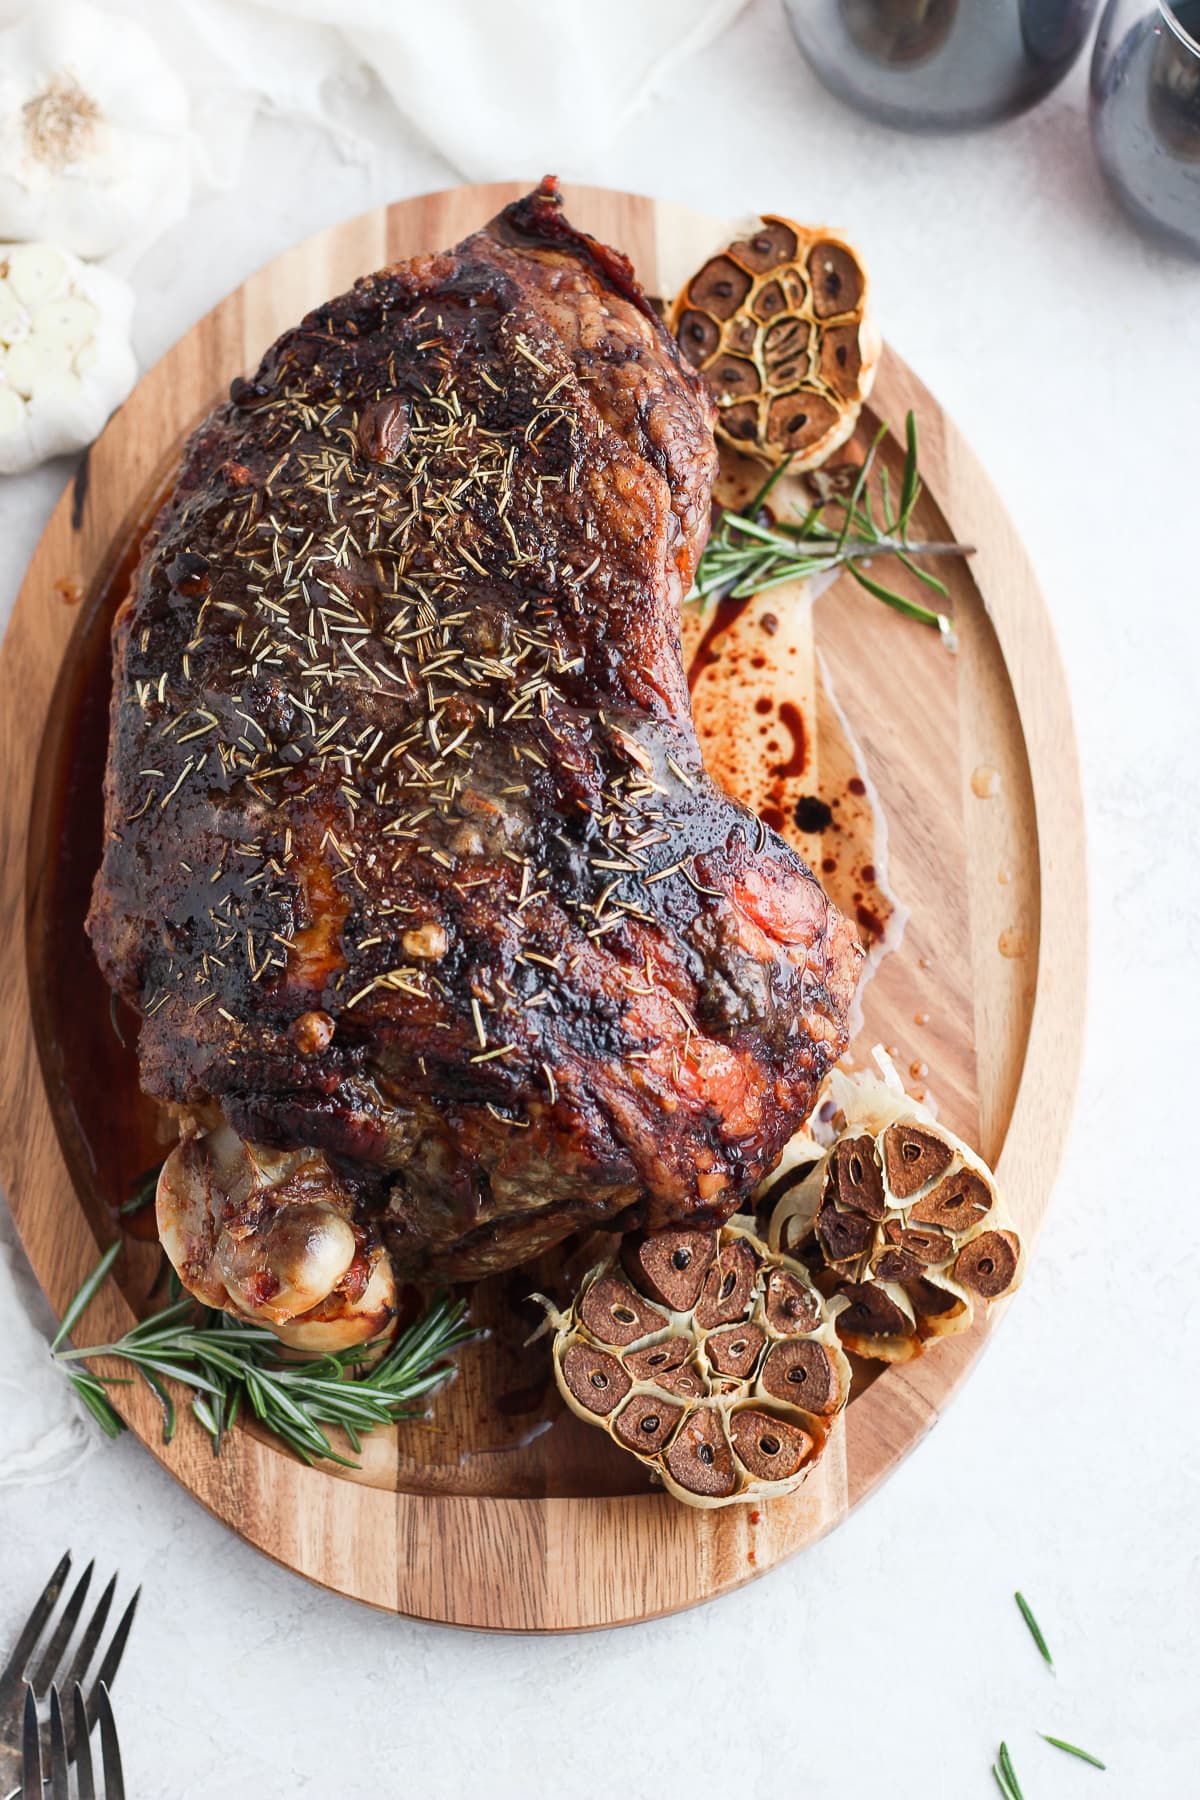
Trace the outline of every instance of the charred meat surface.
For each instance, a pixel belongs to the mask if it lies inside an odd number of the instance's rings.
[[[852,932],[793,850],[705,776],[680,655],[679,610],[707,531],[715,460],[711,401],[646,302],[625,259],[571,228],[551,181],[456,248],[373,274],[287,332],[192,437],[116,620],[105,848],[88,926],[107,980],[141,1015],[139,1054],[146,1091],[183,1111],[186,1133],[227,1127],[249,1143],[319,1156],[399,1270],[470,1278],[523,1261],[584,1223],[656,1228],[723,1221],[772,1166],[841,1049],[861,952]]]

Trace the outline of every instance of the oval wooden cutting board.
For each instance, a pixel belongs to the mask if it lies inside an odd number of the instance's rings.
[[[915,535],[973,542],[972,561],[947,563],[959,654],[842,581],[811,606],[785,592],[709,641],[716,658],[696,684],[697,716],[713,771],[763,804],[755,770],[792,768],[797,780],[771,797],[782,825],[813,856],[831,845],[795,834],[795,802],[845,780],[836,760],[853,743],[862,787],[886,821],[887,884],[910,914],[902,939],[868,983],[854,1057],[861,1064],[874,1042],[894,1046],[900,1067],[996,1165],[1026,1238],[1036,1235],[1061,1156],[1079,1063],[1086,966],[1085,869],[1079,777],[1066,687],[1053,632],[1022,546],[969,449],[912,372],[887,351],[863,428],[916,411],[926,487]],[[146,376],[100,438],[51,520],[23,584],[0,656],[0,1011],[8,1023],[0,1133],[0,1173],[25,1246],[58,1313],[115,1234],[114,1209],[162,1140],[161,1123],[137,1090],[135,1061],[112,1034],[104,991],[81,932],[99,845],[108,623],[138,530],[189,429],[286,326],[381,263],[455,243],[522,190],[508,184],[452,190],[374,211],[310,240],[263,269],[207,316]],[[702,1601],[759,1575],[835,1526],[927,1431],[978,1355],[994,1317],[903,1368],[857,1370],[855,1393],[825,1461],[798,1494],[755,1509],[695,1512],[643,1487],[639,1468],[555,1405],[543,1349],[521,1351],[511,1333],[472,1349],[426,1420],[369,1439],[357,1476],[305,1468],[251,1429],[237,1429],[218,1460],[191,1419],[165,1447],[156,1403],[139,1386],[116,1390],[122,1412],[153,1453],[209,1509],[269,1555],[315,1580],[389,1610],[465,1626],[566,1630],[638,1620]],[[649,199],[582,187],[565,193],[571,219],[628,252],[649,292],[667,294],[722,238],[718,223]],[[86,1342],[111,1340],[145,1307],[155,1254],[134,1243],[85,1320]],[[807,749],[767,720],[757,758],[746,668],[764,666],[767,639],[807,718]],[[502,1323],[512,1282],[480,1292],[482,1316]],[[865,881],[857,865],[823,857],[835,887]]]

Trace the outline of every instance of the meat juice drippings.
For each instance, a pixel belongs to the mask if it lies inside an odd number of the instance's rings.
[[[855,922],[868,957],[859,992],[884,956],[898,946],[908,916],[888,883],[886,821],[854,732],[833,688],[829,672],[813,642],[811,605],[824,585],[816,580],[803,587],[780,588],[751,599],[726,599],[711,607],[688,606],[683,610],[682,641],[698,736],[708,772],[725,790],[747,804],[805,858],[840,911]],[[861,1025],[861,1005],[856,1001],[851,1033]]]

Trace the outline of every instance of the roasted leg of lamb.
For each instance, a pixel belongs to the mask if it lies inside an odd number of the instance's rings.
[[[842,1048],[861,950],[795,852],[704,774],[680,654],[679,611],[707,532],[715,456],[710,398],[678,354],[622,256],[570,227],[552,180],[454,249],[372,274],[284,335],[188,442],[174,490],[152,524],[116,625],[105,844],[88,926],[107,980],[139,1015],[142,1083],[178,1116],[182,1139],[159,1180],[159,1230],[186,1285],[208,1301],[266,1321],[297,1344],[336,1345],[372,1336],[388,1318],[395,1273],[471,1278],[521,1263],[578,1228],[721,1223],[768,1173]]]

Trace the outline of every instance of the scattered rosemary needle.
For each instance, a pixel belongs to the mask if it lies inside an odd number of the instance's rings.
[[[918,438],[915,418],[910,410],[906,420],[906,455],[897,504],[893,500],[885,468],[880,470],[878,518],[869,483],[877,453],[889,430],[885,423],[875,435],[850,494],[816,504],[796,520],[763,524],[758,516],[776,484],[787,471],[787,461],[776,468],[743,512],[723,511],[699,562],[689,602],[751,597],[779,585],[843,568],[871,595],[908,617],[938,629],[944,641],[953,645],[953,623],[949,616],[921,605],[865,573],[860,565],[876,558],[893,557],[943,599],[949,594],[945,584],[914,559],[971,555],[974,548],[963,544],[913,541],[909,536],[910,521],[923,489],[918,468]],[[826,522],[826,508],[831,505],[841,509],[840,522]]]
[[[1028,1603],[1022,1594],[1017,1590],[1014,1598],[1037,1647],[1048,1666],[1054,1670],[1054,1661],[1045,1639]]]
[[[1045,1733],[1040,1733],[1045,1742],[1083,1761],[1100,1770],[1106,1770],[1106,1764],[1088,1751]]]
[[[168,1385],[171,1381],[191,1391],[191,1410],[212,1439],[215,1455],[243,1405],[306,1464],[325,1459],[349,1467],[359,1466],[335,1449],[325,1427],[337,1427],[357,1454],[363,1436],[379,1426],[413,1415],[412,1402],[442,1382],[450,1373],[449,1354],[477,1334],[466,1320],[466,1303],[437,1295],[423,1316],[403,1331],[375,1363],[368,1360],[379,1345],[359,1345],[302,1361],[282,1361],[280,1341],[269,1331],[182,1296],[140,1322],[114,1343],[73,1350],[61,1347],[109,1273],[122,1245],[113,1245],[73,1299],[50,1347],[85,1404],[109,1436],[116,1437],[125,1425],[106,1395],[107,1386],[129,1378],[98,1375],[84,1365],[88,1358],[113,1357],[128,1364],[151,1387],[163,1410],[164,1441],[170,1442],[177,1425],[177,1405]]]
[[[993,1764],[993,1774],[1007,1800],[1024,1800],[1023,1793],[1016,1775],[1006,1743],[1002,1741],[999,1747],[998,1766]]]

